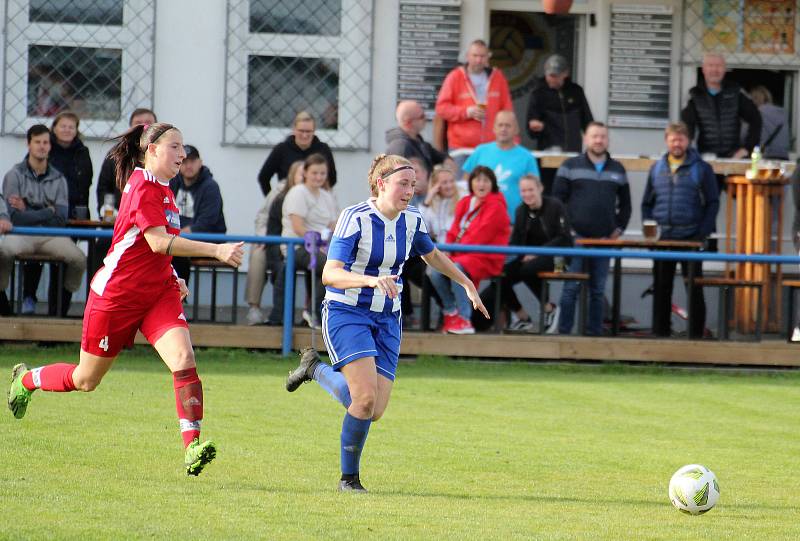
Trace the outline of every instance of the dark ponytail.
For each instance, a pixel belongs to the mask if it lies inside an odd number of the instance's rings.
[[[110,151],[109,156],[115,163],[116,184],[119,190],[123,191],[128,180],[135,168],[144,166],[144,155],[148,145],[154,143],[165,133],[171,129],[176,129],[173,125],[165,123],[135,125],[121,135],[110,140],[116,142]]]

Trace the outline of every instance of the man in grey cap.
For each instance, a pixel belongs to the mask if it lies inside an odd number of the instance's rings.
[[[529,135],[536,140],[536,149],[541,150],[557,148],[566,152],[582,152],[582,132],[593,117],[583,90],[580,86],[569,79],[569,64],[563,56],[555,54],[548,57],[544,64],[544,76],[536,81],[529,100],[526,123]],[[550,192],[556,169],[542,169],[542,179],[546,194]]]

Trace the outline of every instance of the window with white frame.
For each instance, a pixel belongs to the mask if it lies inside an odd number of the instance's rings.
[[[319,137],[335,148],[366,149],[369,144],[369,125],[371,77],[372,0],[228,0],[227,54],[225,99],[224,142],[230,144],[253,145],[275,145],[286,138],[294,116],[299,110],[306,110],[315,117]]]
[[[38,122],[48,124],[51,117],[64,110],[70,110],[80,115],[82,135],[90,137],[107,137],[127,128],[128,114],[137,107],[148,107],[152,104],[155,0],[7,0],[5,44],[2,133],[24,134],[31,125]]]

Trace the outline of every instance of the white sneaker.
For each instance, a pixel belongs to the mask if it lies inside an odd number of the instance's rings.
[[[533,324],[531,320],[525,320],[517,318],[508,326],[508,331],[519,332],[529,332],[533,331]]]
[[[249,308],[246,318],[247,324],[251,326],[259,325],[265,323],[266,319],[262,311],[259,307],[253,306]]]
[[[793,331],[793,333],[791,337],[791,342],[800,342],[800,327],[795,327]]]
[[[313,318],[310,312],[304,309],[302,313],[302,318],[307,324],[310,328],[317,329],[321,328],[318,318]]]
[[[555,304],[552,311],[545,313],[545,334],[557,334],[560,314],[560,306]]]

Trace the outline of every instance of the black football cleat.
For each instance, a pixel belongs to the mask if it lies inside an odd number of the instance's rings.
[[[301,357],[299,366],[289,373],[285,384],[287,392],[294,392],[300,385],[313,379],[313,375],[318,363],[322,363],[316,350],[312,348],[307,348],[301,351]]]
[[[343,492],[368,493],[367,489],[363,487],[357,474],[354,478],[350,479],[344,479],[340,480],[338,487],[338,492]]]

